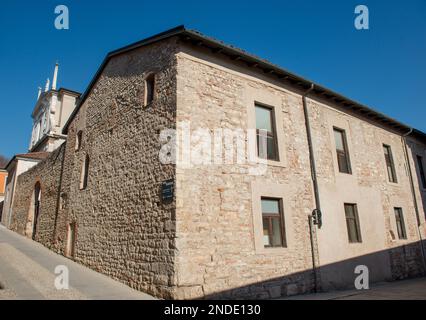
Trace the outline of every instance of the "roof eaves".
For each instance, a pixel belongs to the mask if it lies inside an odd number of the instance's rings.
[[[348,110],[382,125],[400,132],[406,131],[410,131],[412,128],[382,113],[346,97],[331,90],[312,81],[292,73],[268,61],[253,55],[233,46],[228,45],[221,41],[206,36],[195,30],[188,30],[182,25],[121,48],[110,52],[106,57],[87,88],[74,111],[71,115],[64,127],[63,133],[66,134],[70,123],[87,97],[98,78],[102,72],[108,60],[112,57],[161,40],[174,36],[179,35],[183,40],[190,41],[195,45],[204,46],[216,53],[224,54],[235,60],[239,60],[246,63],[249,67],[256,67],[266,73],[275,75],[280,79],[297,86],[303,91],[314,85],[314,92],[318,97],[327,99],[339,104]],[[421,132],[426,139],[426,134],[416,129],[416,131]]]

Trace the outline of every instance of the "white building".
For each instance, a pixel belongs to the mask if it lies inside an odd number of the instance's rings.
[[[28,153],[18,154],[13,157],[5,167],[8,173],[8,177],[6,182],[3,209],[1,217],[1,223],[9,227],[10,221],[13,214],[12,210],[16,185],[18,176],[28,170],[47,157],[49,153],[53,151],[61,145],[67,137],[60,132],[75,108],[80,93],[70,90],[62,88],[57,89],[58,67],[56,63],[53,78],[52,85],[50,88],[50,79],[47,80],[44,92],[39,89],[37,101],[33,110],[32,115],[33,122],[32,131]]]

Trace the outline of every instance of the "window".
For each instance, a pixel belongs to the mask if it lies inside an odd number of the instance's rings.
[[[423,188],[426,188],[426,178],[423,163],[423,158],[421,156],[417,155],[417,161],[419,170],[420,180],[421,178]]]
[[[362,242],[360,230],[359,219],[358,215],[357,206],[356,204],[344,204],[345,214],[348,233],[348,239],[350,243],[358,243]]]
[[[82,165],[80,180],[80,190],[86,189],[88,181],[88,177],[89,165],[90,160],[88,154],[87,156],[86,154],[85,159]]]
[[[258,156],[261,158],[270,160],[279,161],[277,142],[274,113],[272,108],[257,105],[255,106],[256,128],[257,142]]]
[[[145,83],[145,105],[146,105],[150,104],[153,100],[154,99],[155,85],[155,74],[151,74],[146,78]]]
[[[82,132],[81,130],[77,133],[76,137],[75,150],[77,151],[81,148],[82,140]]]
[[[392,154],[391,147],[387,145],[383,145],[384,153],[386,164],[388,176],[390,182],[397,183],[397,178],[396,174],[395,167]]]
[[[339,170],[339,172],[344,173],[351,174],[351,168],[350,161],[347,144],[346,135],[345,131],[340,129],[334,128],[333,131],[334,131],[334,135],[336,147],[337,158]]]
[[[74,258],[75,254],[76,233],[77,230],[75,221],[73,222],[68,225],[67,236],[67,241],[66,250],[65,254],[67,257]]]
[[[263,198],[262,196],[261,201],[262,214],[263,228],[263,239],[264,247],[286,247],[286,243],[284,229],[284,225],[282,209],[282,204],[280,199],[268,198]]]
[[[399,239],[407,239],[406,231],[405,226],[402,208],[394,208],[394,210],[396,221],[397,230]]]

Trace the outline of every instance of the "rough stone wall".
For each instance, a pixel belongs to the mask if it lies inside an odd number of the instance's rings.
[[[245,74],[244,68],[231,64],[220,66],[224,62],[216,60],[206,52],[194,52],[184,47],[189,54],[178,54],[178,103],[177,122],[190,121],[191,131],[203,128],[211,131],[222,128],[247,130],[249,108],[254,108],[255,100],[247,99],[255,91],[260,95],[252,98],[265,103],[259,96],[272,96],[277,102],[276,108],[283,120],[284,136],[284,149],[280,155],[287,158],[285,166],[270,166],[265,174],[258,176],[246,173],[251,164],[197,165],[188,168],[183,164],[177,166],[177,245],[178,253],[176,262],[178,287],[177,298],[195,298],[203,296],[211,298],[269,298],[312,291],[313,287],[311,254],[309,235],[308,216],[313,208],[313,196],[310,177],[308,148],[301,99],[267,82],[267,77]],[[288,201],[284,210],[291,213],[285,222],[292,233],[287,248],[260,252],[255,249],[252,204],[253,183],[265,184],[274,183],[287,190]],[[206,60],[197,60],[193,55]]]
[[[175,166],[161,164],[158,155],[162,143],[158,140],[161,129],[174,128],[176,111],[175,50],[175,39],[170,40],[151,45],[111,59],[78,113],[69,126],[64,167],[64,182],[62,190],[68,198],[67,208],[60,213],[57,235],[63,253],[65,249],[67,225],[75,221],[77,228],[75,260],[137,289],[165,298],[173,297],[175,242],[175,203],[162,204],[160,197],[160,188],[162,181],[175,178]],[[155,97],[153,103],[144,107],[144,79],[151,72],[155,72]],[[88,184],[85,190],[79,189],[81,169],[86,153],[90,158]],[[82,129],[82,144],[80,150],[75,151],[76,135]]]
[[[55,249],[55,243],[53,235],[55,228],[57,208],[59,204],[59,199],[60,179],[65,145],[63,145],[50,154],[48,158],[39,163],[24,173],[18,176],[16,186],[14,203],[12,208],[13,212],[12,221],[10,227],[13,230],[23,235],[30,237],[32,236],[31,229],[32,221],[35,186],[38,181],[41,187],[41,200],[35,238],[35,240],[50,248]]]

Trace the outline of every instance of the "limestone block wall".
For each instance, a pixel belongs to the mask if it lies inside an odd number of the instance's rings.
[[[313,208],[313,196],[310,177],[308,145],[306,136],[301,98],[273,84],[267,78],[248,73],[237,65],[227,64],[206,52],[194,51],[186,46],[178,55],[177,80],[177,123],[189,122],[193,133],[198,129],[206,129],[213,133],[215,129],[245,130],[253,127],[253,114],[255,101],[273,106],[281,128],[279,145],[281,162],[268,167],[266,173],[259,175],[250,175],[247,170],[254,166],[248,163],[192,165],[189,169],[184,163],[177,165],[177,192],[176,196],[177,236],[176,244],[178,251],[176,260],[177,276],[177,298],[194,298],[202,296],[224,298],[272,298],[283,295],[307,292],[313,290],[313,280],[308,218]],[[253,211],[255,206],[259,212],[260,196],[283,196],[287,244],[287,248],[274,248],[267,250],[255,244],[262,232],[260,213],[255,217]],[[223,149],[231,148],[230,144],[224,144]]]
[[[181,298],[208,297],[236,297],[265,298],[307,292],[313,290],[312,256],[308,223],[308,216],[315,207],[310,174],[309,157],[301,95],[242,65],[192,47],[182,46],[182,52],[178,54],[177,123],[188,121],[192,130],[205,127],[211,132],[218,128],[239,129],[253,128],[252,112],[255,102],[274,107],[277,122],[281,162],[268,165],[268,171],[258,177],[247,174],[248,164],[220,165],[194,165],[189,168],[183,164],[177,165],[177,243],[178,253],[176,261],[178,287],[177,296]],[[355,276],[355,267],[362,264],[369,266],[371,282],[417,276],[423,273],[423,267],[420,241],[401,136],[370,122],[340,111],[334,106],[308,99],[323,216],[323,225],[314,236],[314,247],[320,263],[319,281],[323,290],[353,287]],[[284,216],[288,241],[287,249],[262,249],[258,245],[261,232],[258,203],[260,197],[271,195],[284,198]],[[338,172],[333,133],[333,126],[346,130],[353,173],[346,176]],[[357,203],[363,243],[349,244],[343,203]],[[398,179],[397,185],[388,182],[383,147],[383,143],[391,146]],[[398,239],[394,211],[394,207],[402,207],[408,239]]]

